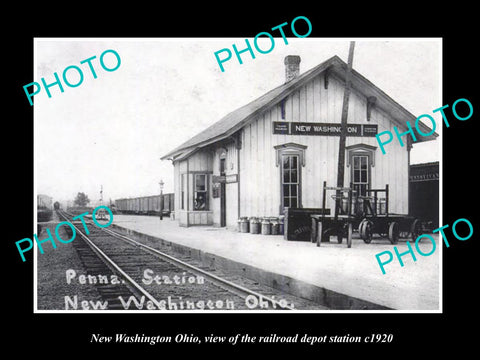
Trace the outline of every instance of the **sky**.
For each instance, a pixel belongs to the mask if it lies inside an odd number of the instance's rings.
[[[170,161],[160,158],[227,114],[285,82],[284,56],[297,54],[301,57],[300,74],[335,55],[347,62],[349,41],[356,40],[353,68],[416,116],[429,113],[441,124],[439,114],[432,114],[432,110],[442,106],[441,89],[441,39],[383,39],[308,38],[288,38],[288,45],[280,38],[276,38],[273,50],[267,54],[255,53],[255,59],[245,52],[242,65],[234,58],[224,63],[225,71],[221,72],[213,52],[236,45],[240,50],[245,42],[245,38],[193,38],[101,39],[35,38],[34,81],[40,83],[43,77],[48,85],[54,82],[54,71],[62,79],[63,93],[55,86],[50,87],[51,99],[43,88],[34,98],[35,146],[35,185],[37,194],[46,194],[60,201],[73,200],[78,192],[85,192],[94,205],[99,199],[102,185],[104,203],[114,199],[160,194],[159,179],[165,183],[164,193],[173,192],[173,167]],[[439,161],[441,157],[441,135],[438,140],[414,145],[411,154],[411,163]],[[83,81],[78,87],[68,87],[63,83],[62,72],[70,65],[78,66],[83,72]],[[114,50],[120,55],[121,63],[117,70],[108,72],[101,67],[99,58],[107,50]],[[117,62],[112,53],[106,53],[103,59],[106,67],[113,68]],[[76,70],[69,70],[67,78],[73,85],[80,81]],[[94,79],[87,63],[79,63],[94,56],[91,62],[98,77]],[[265,50],[269,44],[258,43]],[[437,133],[441,134],[441,128],[437,126]]]

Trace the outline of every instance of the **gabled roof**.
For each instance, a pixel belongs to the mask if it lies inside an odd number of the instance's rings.
[[[298,89],[315,77],[328,69],[329,74],[333,74],[344,81],[347,66],[348,65],[337,56],[333,56],[320,64],[291,80],[275,88],[249,103],[228,114],[218,121],[170,152],[163,156],[161,160],[170,159],[175,159],[187,151],[191,153],[202,147],[227,138],[250,122],[254,120],[256,116],[271,106],[277,103]],[[353,89],[368,97],[373,96],[377,98],[375,106],[390,114],[397,124],[403,127],[407,121],[414,122],[416,117],[396,102],[380,89],[352,68],[351,83]],[[432,140],[438,136],[437,132],[432,135],[427,137],[417,136],[417,142]],[[429,133],[431,129],[419,121],[419,127],[423,133]]]

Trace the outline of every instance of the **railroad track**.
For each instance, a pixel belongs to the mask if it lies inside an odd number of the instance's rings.
[[[194,265],[188,256],[164,252],[106,228],[99,228],[86,222],[90,234],[86,235],[82,223],[70,220],[72,215],[59,211],[59,217],[72,223],[75,228],[77,235],[73,243],[85,268],[87,274],[83,274],[82,281],[87,281],[95,286],[103,301],[102,308],[114,310],[282,310],[309,309],[326,309],[318,304],[289,295],[238,276],[232,276],[216,271],[216,274],[202,266]],[[81,274],[72,275],[71,281],[79,281]]]

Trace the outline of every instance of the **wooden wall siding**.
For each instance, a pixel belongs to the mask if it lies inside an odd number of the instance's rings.
[[[188,166],[189,172],[204,172],[208,171],[210,172],[213,170],[212,155],[211,151],[206,150],[204,151],[199,151],[190,156],[188,160]]]
[[[213,215],[212,211],[189,211],[188,214],[189,220],[189,224],[190,226],[195,225],[212,225],[213,223]]]
[[[176,167],[177,165],[179,169],[179,173],[186,173],[188,168],[187,161],[188,160],[182,160],[184,161],[179,161],[175,163]]]
[[[229,228],[234,229],[238,226],[237,221],[239,217],[238,210],[238,183],[230,183],[226,185],[226,205],[227,209],[226,218],[226,226]]]
[[[185,211],[181,210],[176,212],[176,219],[180,226],[184,226],[207,225],[213,225],[213,211]]]
[[[282,121],[281,116],[280,104],[275,104],[242,130],[242,147],[240,155],[240,172],[241,176],[240,191],[240,216],[277,216],[280,208],[280,169],[276,166],[274,146],[291,142],[306,145],[305,158],[306,166],[302,168],[302,207],[320,207],[322,202],[322,184],[325,179],[329,185],[336,185],[339,137],[290,135],[272,135],[272,121]],[[324,88],[324,78],[321,74],[290,95],[285,102],[285,121],[320,122],[333,122],[340,123],[344,89],[342,82],[330,75],[328,90]],[[387,154],[382,154],[375,137],[347,137],[346,146],[362,143],[378,147],[375,156],[375,165],[372,169],[372,188],[383,188],[387,182],[390,186],[390,212],[408,213],[408,154],[406,146],[402,147],[395,141],[387,145]],[[352,90],[349,106],[348,123],[369,124],[378,124],[378,133],[387,130],[393,132],[394,124],[385,113],[378,109],[373,109],[370,122],[366,122],[366,97]],[[345,186],[350,183],[350,167],[345,167]],[[333,200],[328,196],[328,206],[333,208]]]
[[[180,226],[187,226],[188,214],[188,212],[183,210],[179,210],[177,211],[176,212],[176,219],[178,222]]]

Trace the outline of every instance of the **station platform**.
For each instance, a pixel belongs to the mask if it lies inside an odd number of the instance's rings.
[[[394,260],[385,266],[386,274],[382,274],[375,255],[386,250],[393,252],[393,246],[388,240],[375,237],[369,245],[365,243],[354,233],[351,248],[347,248],[346,241],[339,245],[335,239],[318,247],[315,243],[284,240],[283,235],[268,235],[241,233],[230,229],[206,226],[179,227],[177,221],[165,217],[161,221],[157,216],[115,215],[111,229],[147,236],[151,240],[165,241],[185,249],[192,249],[202,259],[216,265],[238,270],[258,281],[286,291],[294,295],[309,298],[333,310],[372,310],[412,312],[439,312],[441,308],[441,269],[440,262],[443,245],[439,240],[437,233],[433,235],[437,246],[435,252],[429,256],[422,256],[416,253],[416,261],[408,254],[402,257],[404,264],[403,268],[394,255]],[[431,252],[432,244],[427,240],[422,240],[420,247],[424,253]],[[408,250],[405,239],[400,239],[396,245],[400,254]]]

